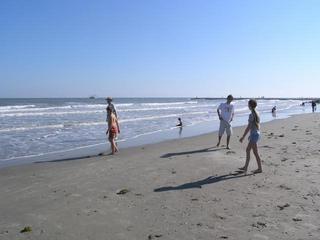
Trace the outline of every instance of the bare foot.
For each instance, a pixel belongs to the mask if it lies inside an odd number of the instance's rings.
[[[238,168],[240,169],[235,172],[241,173],[244,173],[246,176],[247,172],[247,169],[243,167],[242,168]]]
[[[257,169],[251,172],[253,173],[254,174],[262,173],[262,169]]]
[[[220,143],[217,143],[216,147],[219,147],[220,145]]]
[[[240,174],[244,173],[242,174],[247,175],[247,170],[239,170],[237,172]]]

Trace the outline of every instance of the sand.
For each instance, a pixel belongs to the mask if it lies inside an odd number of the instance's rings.
[[[246,143],[242,144],[237,141],[243,132],[244,127],[235,128],[230,150],[214,147],[217,141],[217,133],[122,150],[118,155],[31,164],[0,169],[0,239],[71,239],[160,239],[233,239],[237,240],[260,239],[320,239],[320,114],[306,114],[262,124],[263,137],[260,143],[260,151],[263,162],[263,174],[234,175],[235,170],[244,164]],[[256,162],[252,155],[249,169],[256,169]],[[19,232],[24,229],[24,233]]]

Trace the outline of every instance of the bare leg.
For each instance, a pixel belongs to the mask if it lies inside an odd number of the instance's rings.
[[[247,171],[247,170],[250,160],[250,153],[252,146],[253,145],[249,142],[247,147],[246,150],[246,161],[244,167],[240,168],[240,170],[242,170],[245,174]]]
[[[227,147],[225,148],[230,149],[229,145],[230,141],[230,139],[231,135],[228,135],[227,138]]]
[[[115,143],[115,139],[113,139],[114,145],[114,151],[117,152],[118,152],[118,147],[116,141]]]
[[[112,154],[114,154],[114,149],[113,140],[109,138],[110,145]]]
[[[257,145],[258,144],[254,143],[252,145],[253,152],[255,156],[257,162],[258,168],[258,169],[253,172],[255,173],[260,173],[262,172],[262,168],[261,161],[258,151]]]
[[[218,142],[216,146],[219,147],[221,140],[222,136],[219,135],[218,138]]]

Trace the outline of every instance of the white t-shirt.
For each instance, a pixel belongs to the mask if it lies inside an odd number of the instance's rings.
[[[222,119],[228,122],[230,122],[233,114],[234,114],[234,106],[232,104],[222,103],[221,103],[217,109],[221,111],[221,115]]]

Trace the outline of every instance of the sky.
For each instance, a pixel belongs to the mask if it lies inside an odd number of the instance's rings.
[[[320,0],[241,0],[111,0],[57,0],[53,1],[33,0],[0,0],[0,98],[11,97],[86,97],[93,95],[100,97],[108,96],[121,97],[220,97],[230,93],[239,97],[320,97]]]

